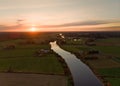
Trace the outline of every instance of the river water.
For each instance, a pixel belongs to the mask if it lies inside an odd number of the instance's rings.
[[[51,48],[54,52],[61,56],[65,61],[69,68],[73,78],[74,86],[103,86],[102,82],[96,77],[89,67],[85,64],[73,54],[72,54],[69,52],[64,50],[57,45],[56,41],[54,42],[50,42]]]

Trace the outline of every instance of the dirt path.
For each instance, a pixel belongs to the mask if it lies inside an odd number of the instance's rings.
[[[53,75],[49,75],[35,74],[25,74],[11,73],[0,73],[0,86],[67,86],[67,80],[65,76]]]

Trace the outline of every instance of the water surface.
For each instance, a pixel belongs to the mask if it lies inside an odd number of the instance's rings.
[[[51,49],[63,58],[67,64],[69,68],[73,78],[74,86],[103,86],[103,85],[100,80],[96,77],[89,67],[80,60],[73,54],[72,54],[69,52],[64,50],[57,45],[56,41],[54,42],[50,42],[51,46]]]

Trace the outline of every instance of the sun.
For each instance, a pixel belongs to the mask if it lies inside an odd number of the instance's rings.
[[[32,32],[35,32],[37,29],[34,27],[30,28],[31,33]]]

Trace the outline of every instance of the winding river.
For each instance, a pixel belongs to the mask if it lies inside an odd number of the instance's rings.
[[[73,78],[74,86],[103,86],[102,82],[97,78],[88,66],[81,61],[73,54],[72,54],[69,52],[62,49],[57,45],[56,41],[54,42],[50,42],[51,48],[51,49],[63,58],[67,64],[71,72]]]

